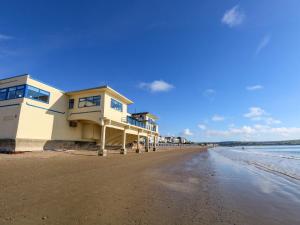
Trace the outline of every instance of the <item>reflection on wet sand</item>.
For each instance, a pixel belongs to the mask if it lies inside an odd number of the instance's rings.
[[[228,157],[230,154],[227,149],[224,153],[222,149],[214,149],[207,152],[195,154],[179,163],[178,162],[152,171],[152,175],[157,182],[156,184],[163,193],[162,202],[169,201],[166,199],[171,199],[174,204],[179,205],[190,210],[193,209],[198,217],[206,217],[207,224],[240,224],[245,225],[250,224],[287,225],[300,224],[300,218],[299,214],[300,206],[300,183],[296,180],[290,180],[289,178],[261,169],[250,163],[246,163],[242,161],[243,155],[235,155],[240,153],[234,152],[234,157]]]

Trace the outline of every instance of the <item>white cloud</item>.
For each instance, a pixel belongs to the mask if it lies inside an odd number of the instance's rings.
[[[262,121],[266,123],[268,125],[281,124],[281,121],[270,116],[270,114],[268,113],[263,109],[259,107],[251,107],[250,109],[249,107],[249,112],[245,114],[244,113],[244,117],[248,118],[255,121]]]
[[[217,122],[226,120],[225,119],[225,117],[219,115],[215,115],[212,117],[212,121]]]
[[[269,44],[271,40],[271,36],[269,35],[267,35],[263,37],[258,46],[256,50],[256,54],[258,54]]]
[[[198,128],[202,130],[206,130],[207,129],[206,125],[202,124],[198,124]]]
[[[207,130],[205,134],[209,137],[233,138],[237,138],[243,140],[263,140],[267,137],[269,137],[269,139],[273,139],[273,140],[286,138],[287,139],[299,139],[300,137],[300,128],[298,127],[273,127],[266,125],[262,125],[256,124],[258,125],[250,126],[243,126],[239,128],[232,128],[232,127],[225,130]]]
[[[223,16],[222,20],[220,21],[224,24],[228,25],[230,27],[234,27],[242,24],[245,19],[245,15],[241,9],[240,9],[239,5],[237,5],[235,6],[229,10],[227,10]]]
[[[182,133],[184,137],[185,136],[193,136],[193,133],[189,130],[191,129],[187,128],[185,129],[184,129]]]
[[[249,86],[245,88],[249,91],[253,91],[260,90],[264,88],[262,85],[256,85],[252,86]]]
[[[277,124],[281,124],[281,121],[273,118],[272,117],[269,117],[265,118],[265,120],[266,124],[270,125]]]
[[[13,39],[13,37],[2,34],[0,34],[0,41],[3,41]]]
[[[244,113],[244,117],[249,118],[253,120],[261,120],[261,117],[267,115],[267,113],[262,108],[258,107],[251,107],[250,109],[249,107],[249,112],[245,114]]]
[[[145,83],[145,82],[139,84],[140,89],[141,88],[144,88],[150,90],[152,92],[165,92],[169,91],[175,87],[173,85],[166,82],[162,80],[156,80],[154,81],[149,83]]]

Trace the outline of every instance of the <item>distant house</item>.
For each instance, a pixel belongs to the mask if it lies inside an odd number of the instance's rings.
[[[150,139],[153,140],[153,148],[155,149],[159,134],[155,116],[149,113],[139,113],[131,114],[127,112],[128,105],[134,103],[124,96],[108,86],[103,86],[67,92],[65,92],[36,80],[29,75],[25,74],[0,80],[0,151],[38,151],[46,149],[55,149],[59,148],[68,149],[98,149],[99,155],[106,156],[108,147],[115,146],[120,146],[120,152],[126,154],[126,146],[131,143],[137,143],[137,152],[141,151],[139,145],[141,137],[145,140],[147,152],[149,150],[149,146]]]
[[[186,144],[188,142],[186,138],[182,137],[178,137],[179,141],[179,143],[184,144]]]
[[[159,142],[161,143],[165,143],[180,144],[185,144],[190,142],[186,139],[187,138],[181,137],[167,136],[163,137],[165,136],[160,136],[159,138]]]
[[[167,141],[165,137],[163,136],[159,136],[158,141],[160,143],[167,143]]]

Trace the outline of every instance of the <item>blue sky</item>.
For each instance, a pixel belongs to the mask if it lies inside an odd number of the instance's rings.
[[[250,1],[214,0],[200,1],[196,0],[182,1],[171,0],[101,1],[12,1],[1,1],[0,14],[0,78],[27,73],[38,79],[64,90],[78,89],[107,84],[124,94],[135,102],[130,111],[151,111],[159,116],[161,134],[184,135],[193,140],[204,141],[243,140],[276,140],[300,138],[300,87],[300,16],[299,12],[300,2],[296,0],[254,0]]]

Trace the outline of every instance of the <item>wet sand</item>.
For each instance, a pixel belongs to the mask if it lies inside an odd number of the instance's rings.
[[[92,154],[79,153],[74,154],[46,152],[42,153],[30,153],[19,155],[0,155],[0,224],[6,225],[13,224],[65,224],[190,224],[296,224],[298,218],[285,218],[284,212],[279,216],[277,211],[271,212],[267,211],[268,216],[264,217],[265,212],[261,211],[264,200],[268,200],[267,204],[273,204],[268,197],[263,198],[255,193],[252,186],[243,185],[237,190],[235,180],[229,180],[224,181],[221,168],[209,152],[198,149],[189,148],[184,150],[173,150],[138,154],[118,155],[111,155],[106,158],[98,157]],[[247,199],[242,197],[246,194],[251,194],[251,204],[246,203]]]

